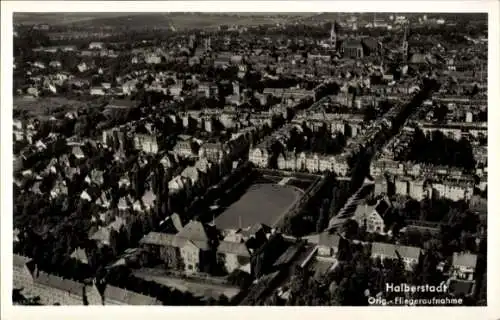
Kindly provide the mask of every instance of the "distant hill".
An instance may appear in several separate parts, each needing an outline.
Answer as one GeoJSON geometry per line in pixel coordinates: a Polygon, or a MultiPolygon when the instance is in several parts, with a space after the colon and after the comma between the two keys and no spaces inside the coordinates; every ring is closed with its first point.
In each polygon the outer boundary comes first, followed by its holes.
{"type": "Polygon", "coordinates": [[[77,12],[65,13],[59,12],[61,13],[13,13],[13,24],[26,24],[30,25],[37,24],[62,25],[88,21],[105,18],[117,18],[125,15],[129,15],[129,13],[91,13],[77,12]]]}
{"type": "MultiPolygon", "coordinates": [[[[82,28],[89,27],[127,27],[132,29],[141,28],[161,28],[174,26],[177,30],[189,28],[213,29],[221,25],[230,25],[253,26],[265,24],[288,23],[298,22],[307,24],[312,23],[332,22],[340,18],[355,15],[362,21],[370,21],[374,19],[388,19],[389,15],[399,15],[398,13],[380,12],[375,14],[370,12],[356,13],[339,13],[333,12],[311,13],[253,13],[249,12],[235,13],[207,13],[185,12],[161,13],[135,13],[120,12],[116,13],[14,13],[14,24],[47,24],[57,26],[69,25],[82,28]]],[[[428,18],[437,17],[454,20],[487,20],[487,14],[428,13],[428,18]]],[[[415,17],[423,15],[423,13],[400,13],[408,17],[415,17]]]]}
{"type": "Polygon", "coordinates": [[[15,24],[46,24],[58,26],[65,25],[71,25],[77,27],[104,26],[115,27],[127,26],[132,28],[139,27],[146,28],[168,26],[173,25],[176,29],[193,28],[212,28],[221,25],[228,25],[235,24],[247,26],[251,26],[263,24],[272,24],[281,23],[310,15],[309,13],[187,13],[178,12],[174,13],[16,13],[13,20],[15,24]]]}

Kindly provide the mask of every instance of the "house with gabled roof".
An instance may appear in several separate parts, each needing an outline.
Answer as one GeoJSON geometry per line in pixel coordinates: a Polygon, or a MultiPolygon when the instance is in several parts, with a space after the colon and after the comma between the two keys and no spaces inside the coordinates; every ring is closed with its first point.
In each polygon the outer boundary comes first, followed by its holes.
{"type": "Polygon", "coordinates": [[[119,188],[129,188],[131,184],[130,180],[127,175],[123,175],[118,182],[119,188]]]}
{"type": "Polygon", "coordinates": [[[451,278],[463,280],[467,280],[471,281],[475,279],[474,278],[477,262],[477,255],[470,253],[465,253],[453,252],[452,263],[450,273],[451,278]]]}
{"type": "Polygon", "coordinates": [[[61,196],[64,196],[68,194],[68,188],[66,184],[66,181],[62,179],[57,179],[54,186],[50,192],[50,195],[51,199],[55,199],[61,196]]]}
{"type": "Polygon", "coordinates": [[[80,174],[80,168],[78,167],[65,167],[64,170],[64,174],[67,179],[72,180],[74,176],[80,174]]]}
{"type": "Polygon", "coordinates": [[[70,258],[77,260],[82,263],[84,264],[88,264],[89,263],[87,254],[85,249],[80,247],[79,247],[75,249],[70,256],[70,258]]]}
{"type": "Polygon", "coordinates": [[[84,72],[88,70],[89,68],[85,62],[81,62],[83,63],[78,64],[77,68],[79,72],[84,72]]]}
{"type": "Polygon", "coordinates": [[[199,181],[200,177],[199,172],[197,168],[193,166],[188,166],[182,171],[181,176],[182,177],[183,177],[190,180],[192,185],[196,184],[199,181]]]}
{"type": "Polygon", "coordinates": [[[142,205],[145,210],[150,210],[154,208],[154,205],[157,197],[156,197],[155,193],[151,190],[147,190],[141,198],[141,201],[142,205]]]}
{"type": "Polygon", "coordinates": [[[373,242],[371,248],[371,258],[373,259],[380,258],[383,264],[384,259],[400,259],[405,265],[405,269],[409,271],[413,270],[419,262],[422,251],[420,248],[411,246],[396,245],[388,243],[373,242]]]}
{"type": "Polygon", "coordinates": [[[47,149],[47,145],[40,140],[39,140],[34,144],[36,145],[34,145],[36,149],[40,152],[42,152],[46,150],[47,149]]]}
{"type": "Polygon", "coordinates": [[[221,241],[217,248],[217,254],[219,261],[223,261],[224,266],[227,272],[230,273],[238,269],[246,272],[252,275],[251,254],[250,250],[244,242],[221,241]]]}
{"type": "Polygon", "coordinates": [[[14,228],[13,231],[13,242],[15,243],[20,241],[19,236],[20,232],[18,228],[14,228]]]}
{"type": "Polygon", "coordinates": [[[210,168],[211,167],[211,163],[205,158],[201,158],[196,162],[194,167],[199,171],[206,174],[210,168]]]}
{"type": "Polygon", "coordinates": [[[53,173],[57,173],[57,168],[59,164],[57,158],[52,158],[47,165],[44,171],[44,173],[48,174],[53,173]]]}
{"type": "Polygon", "coordinates": [[[139,200],[135,200],[137,201],[134,201],[132,205],[132,209],[136,212],[140,213],[144,212],[144,208],[143,203],[139,200]]]}
{"type": "Polygon", "coordinates": [[[133,199],[130,194],[125,195],[127,196],[123,196],[119,198],[117,206],[118,208],[118,210],[123,211],[129,210],[133,205],[135,201],[133,199]]]}
{"type": "Polygon", "coordinates": [[[76,159],[84,159],[85,157],[85,155],[83,151],[80,146],[73,146],[72,150],[72,154],[74,155],[76,159]]]}
{"type": "Polygon", "coordinates": [[[91,219],[91,222],[98,225],[103,224],[109,224],[111,221],[115,216],[114,212],[113,211],[108,209],[108,210],[103,212],[99,212],[97,215],[93,215],[91,219]]]}
{"type": "Polygon", "coordinates": [[[223,152],[223,143],[219,142],[207,142],[203,144],[202,144],[200,148],[199,153],[200,157],[206,158],[207,159],[215,163],[220,162],[218,161],[222,158],[223,152]]]}
{"type": "Polygon", "coordinates": [[[80,198],[83,200],[90,202],[92,202],[92,198],[87,191],[88,190],[83,190],[81,194],[80,193],[80,198]]]}
{"type": "Polygon", "coordinates": [[[366,225],[366,231],[370,233],[386,234],[386,228],[391,227],[387,224],[389,224],[388,218],[391,213],[392,207],[391,203],[385,199],[380,199],[373,205],[361,204],[357,207],[353,217],[359,225],[366,225]]]}
{"type": "Polygon", "coordinates": [[[194,155],[193,148],[194,143],[198,143],[196,139],[195,140],[192,136],[186,135],[178,135],[178,140],[176,144],[173,149],[173,152],[179,156],[186,157],[190,157],[194,155]]]}
{"type": "Polygon", "coordinates": [[[88,176],[91,182],[99,186],[103,185],[104,183],[104,172],[101,170],[96,169],[92,169],[89,174],[88,176]]]}
{"type": "Polygon", "coordinates": [[[98,242],[106,245],[110,245],[110,239],[111,231],[114,230],[118,232],[120,231],[123,226],[125,226],[126,222],[123,218],[117,217],[116,217],[114,221],[105,227],[99,226],[97,231],[90,236],[90,240],[94,240],[98,242]]]}
{"type": "Polygon", "coordinates": [[[164,169],[169,169],[175,167],[175,166],[178,162],[178,159],[176,154],[175,153],[167,152],[162,158],[159,162],[163,165],[164,169]]]}
{"type": "Polygon", "coordinates": [[[169,193],[174,194],[172,193],[176,193],[181,190],[189,186],[189,179],[186,178],[181,176],[182,175],[178,175],[171,179],[168,184],[169,193]]]}
{"type": "Polygon", "coordinates": [[[186,273],[191,273],[200,271],[202,267],[209,263],[212,251],[212,245],[214,238],[209,230],[209,226],[202,224],[201,222],[192,220],[188,224],[184,226],[182,230],[176,234],[172,234],[155,232],[150,232],[140,240],[141,244],[171,267],[181,267],[186,273]]]}
{"type": "Polygon", "coordinates": [[[40,188],[42,184],[42,182],[40,181],[36,181],[32,186],[30,190],[31,190],[32,193],[42,195],[43,193],[40,188]]]}
{"type": "Polygon", "coordinates": [[[255,251],[262,247],[268,240],[272,232],[271,228],[266,225],[258,223],[244,229],[225,231],[223,232],[224,236],[223,240],[219,244],[217,248],[217,259],[225,268],[228,273],[230,273],[236,270],[242,270],[252,275],[253,269],[251,259],[255,251]]]}
{"type": "Polygon", "coordinates": [[[100,196],[97,198],[95,204],[105,209],[107,209],[110,207],[112,198],[111,194],[111,190],[106,190],[102,191],[100,196]]]}
{"type": "Polygon", "coordinates": [[[70,162],[69,159],[68,154],[64,153],[66,154],[62,154],[58,159],[59,164],[64,167],[68,167],[70,166],[70,162]]]}

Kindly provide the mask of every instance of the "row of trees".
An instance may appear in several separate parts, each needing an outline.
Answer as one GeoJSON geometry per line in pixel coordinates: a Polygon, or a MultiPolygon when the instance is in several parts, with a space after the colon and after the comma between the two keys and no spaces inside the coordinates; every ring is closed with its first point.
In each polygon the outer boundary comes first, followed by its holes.
{"type": "Polygon", "coordinates": [[[410,160],[422,163],[428,163],[436,165],[443,165],[463,168],[467,170],[473,170],[475,163],[472,147],[469,141],[463,137],[457,141],[451,138],[445,137],[443,133],[437,130],[432,132],[430,137],[426,137],[424,133],[416,127],[414,137],[407,153],[402,153],[400,157],[396,160],[402,161],[406,161],[410,160]]]}
{"type": "Polygon", "coordinates": [[[282,231],[286,234],[298,237],[313,233],[321,233],[328,225],[329,220],[342,208],[349,196],[349,182],[335,179],[334,173],[326,173],[325,182],[321,188],[308,202],[298,215],[292,216],[286,215],[283,223],[283,227],[282,231]]]}
{"type": "Polygon", "coordinates": [[[311,152],[323,154],[336,154],[340,152],[346,144],[346,138],[342,132],[336,132],[334,136],[328,129],[326,123],[317,130],[313,131],[303,122],[300,131],[297,127],[293,128],[290,134],[290,138],[286,144],[286,150],[290,151],[294,151],[298,153],[310,151],[311,152]]]}
{"type": "MultiPolygon", "coordinates": [[[[450,255],[456,251],[463,251],[478,252],[479,248],[476,239],[486,227],[486,221],[480,219],[478,215],[470,211],[464,202],[459,202],[453,203],[448,201],[438,200],[422,200],[419,208],[417,203],[413,201],[408,201],[406,205],[400,211],[404,217],[412,219],[413,217],[409,215],[416,210],[420,210],[425,213],[430,211],[433,214],[439,214],[443,217],[434,224],[434,228],[437,228],[437,232],[433,234],[430,232],[423,232],[415,230],[410,230],[399,240],[409,245],[423,247],[428,240],[437,239],[439,246],[439,251],[445,255],[450,255]]],[[[415,220],[426,221],[421,219],[415,220]]]]}

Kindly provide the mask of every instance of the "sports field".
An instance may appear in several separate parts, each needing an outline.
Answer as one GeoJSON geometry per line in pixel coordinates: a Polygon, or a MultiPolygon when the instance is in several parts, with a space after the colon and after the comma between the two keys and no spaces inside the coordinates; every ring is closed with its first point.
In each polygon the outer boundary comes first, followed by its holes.
{"type": "Polygon", "coordinates": [[[220,215],[215,220],[216,226],[221,229],[229,229],[246,228],[260,223],[273,227],[280,219],[301,197],[304,192],[299,189],[289,185],[267,184],[253,184],[240,199],[231,205],[220,215]]]}

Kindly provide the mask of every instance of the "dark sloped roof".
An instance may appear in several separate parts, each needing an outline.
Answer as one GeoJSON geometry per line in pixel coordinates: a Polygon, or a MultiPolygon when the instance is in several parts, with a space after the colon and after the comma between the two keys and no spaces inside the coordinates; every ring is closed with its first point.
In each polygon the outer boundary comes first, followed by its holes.
{"type": "Polygon", "coordinates": [[[84,284],[70,279],[65,279],[61,277],[41,271],[37,273],[35,279],[34,277],[34,282],[43,285],[56,289],[64,291],[74,295],[81,296],[83,297],[83,290],[84,284]]]}
{"type": "Polygon", "coordinates": [[[15,254],[13,254],[13,263],[14,267],[18,267],[21,268],[28,263],[31,259],[27,257],[21,255],[15,254]]]}
{"type": "Polygon", "coordinates": [[[459,253],[455,252],[453,255],[453,259],[452,264],[455,266],[460,266],[476,268],[477,259],[477,255],[468,253],[459,253]]]}
{"type": "Polygon", "coordinates": [[[172,234],[155,232],[150,232],[140,240],[140,244],[147,244],[163,246],[170,246],[180,248],[186,245],[187,242],[189,241],[194,245],[200,249],[205,250],[209,249],[208,241],[187,239],[187,238],[172,234]]]}
{"type": "Polygon", "coordinates": [[[410,59],[410,63],[421,64],[425,64],[429,63],[433,64],[436,63],[436,59],[433,55],[429,54],[420,53],[416,53],[412,55],[410,59]]]}
{"type": "Polygon", "coordinates": [[[366,45],[369,49],[373,50],[378,49],[378,41],[376,39],[372,38],[366,38],[362,40],[362,43],[366,45]]]}
{"type": "Polygon", "coordinates": [[[281,255],[278,258],[273,265],[274,266],[278,266],[282,265],[287,264],[293,259],[301,248],[301,247],[297,245],[293,245],[289,247],[288,247],[286,251],[281,255]]]}
{"type": "Polygon", "coordinates": [[[177,213],[173,213],[170,217],[172,221],[173,225],[178,232],[182,230],[183,229],[182,222],[180,217],[177,213]]]}
{"type": "Polygon", "coordinates": [[[175,235],[173,234],[154,232],[150,232],[141,239],[140,242],[142,244],[149,244],[165,246],[177,246],[176,244],[177,240],[175,235]]]}
{"type": "Polygon", "coordinates": [[[180,237],[191,240],[206,241],[210,240],[209,239],[206,232],[205,228],[201,222],[192,220],[176,235],[180,237]]]}
{"type": "Polygon", "coordinates": [[[418,63],[423,64],[427,62],[425,58],[425,55],[420,53],[416,53],[412,55],[410,59],[410,63],[418,63]]]}
{"type": "Polygon", "coordinates": [[[112,99],[114,100],[110,101],[106,108],[132,108],[137,106],[137,101],[133,100],[119,99],[112,99]]]}
{"type": "Polygon", "coordinates": [[[390,207],[390,205],[384,200],[380,200],[375,207],[375,209],[379,215],[380,215],[383,217],[390,207]]]}
{"type": "Polygon", "coordinates": [[[362,44],[361,41],[354,39],[347,39],[349,40],[344,40],[342,43],[342,45],[345,49],[345,47],[356,48],[362,48],[362,44]]]}
{"type": "Polygon", "coordinates": [[[121,302],[128,305],[161,305],[161,303],[158,299],[145,295],[124,289],[118,287],[107,285],[104,294],[104,301],[109,300],[118,301],[116,302],[121,302]]]}
{"type": "Polygon", "coordinates": [[[75,249],[71,255],[71,258],[78,260],[83,263],[88,264],[88,258],[85,249],[83,249],[80,247],[79,247],[75,249]]]}
{"type": "Polygon", "coordinates": [[[474,281],[462,280],[458,280],[454,279],[450,281],[449,286],[449,291],[453,294],[457,295],[462,294],[467,295],[471,293],[472,293],[473,288],[474,284],[474,281]]]}
{"type": "Polygon", "coordinates": [[[403,258],[407,258],[418,259],[421,253],[421,249],[417,247],[397,245],[386,243],[373,242],[372,245],[372,255],[376,254],[380,254],[389,257],[394,258],[398,258],[398,254],[403,258]]]}

